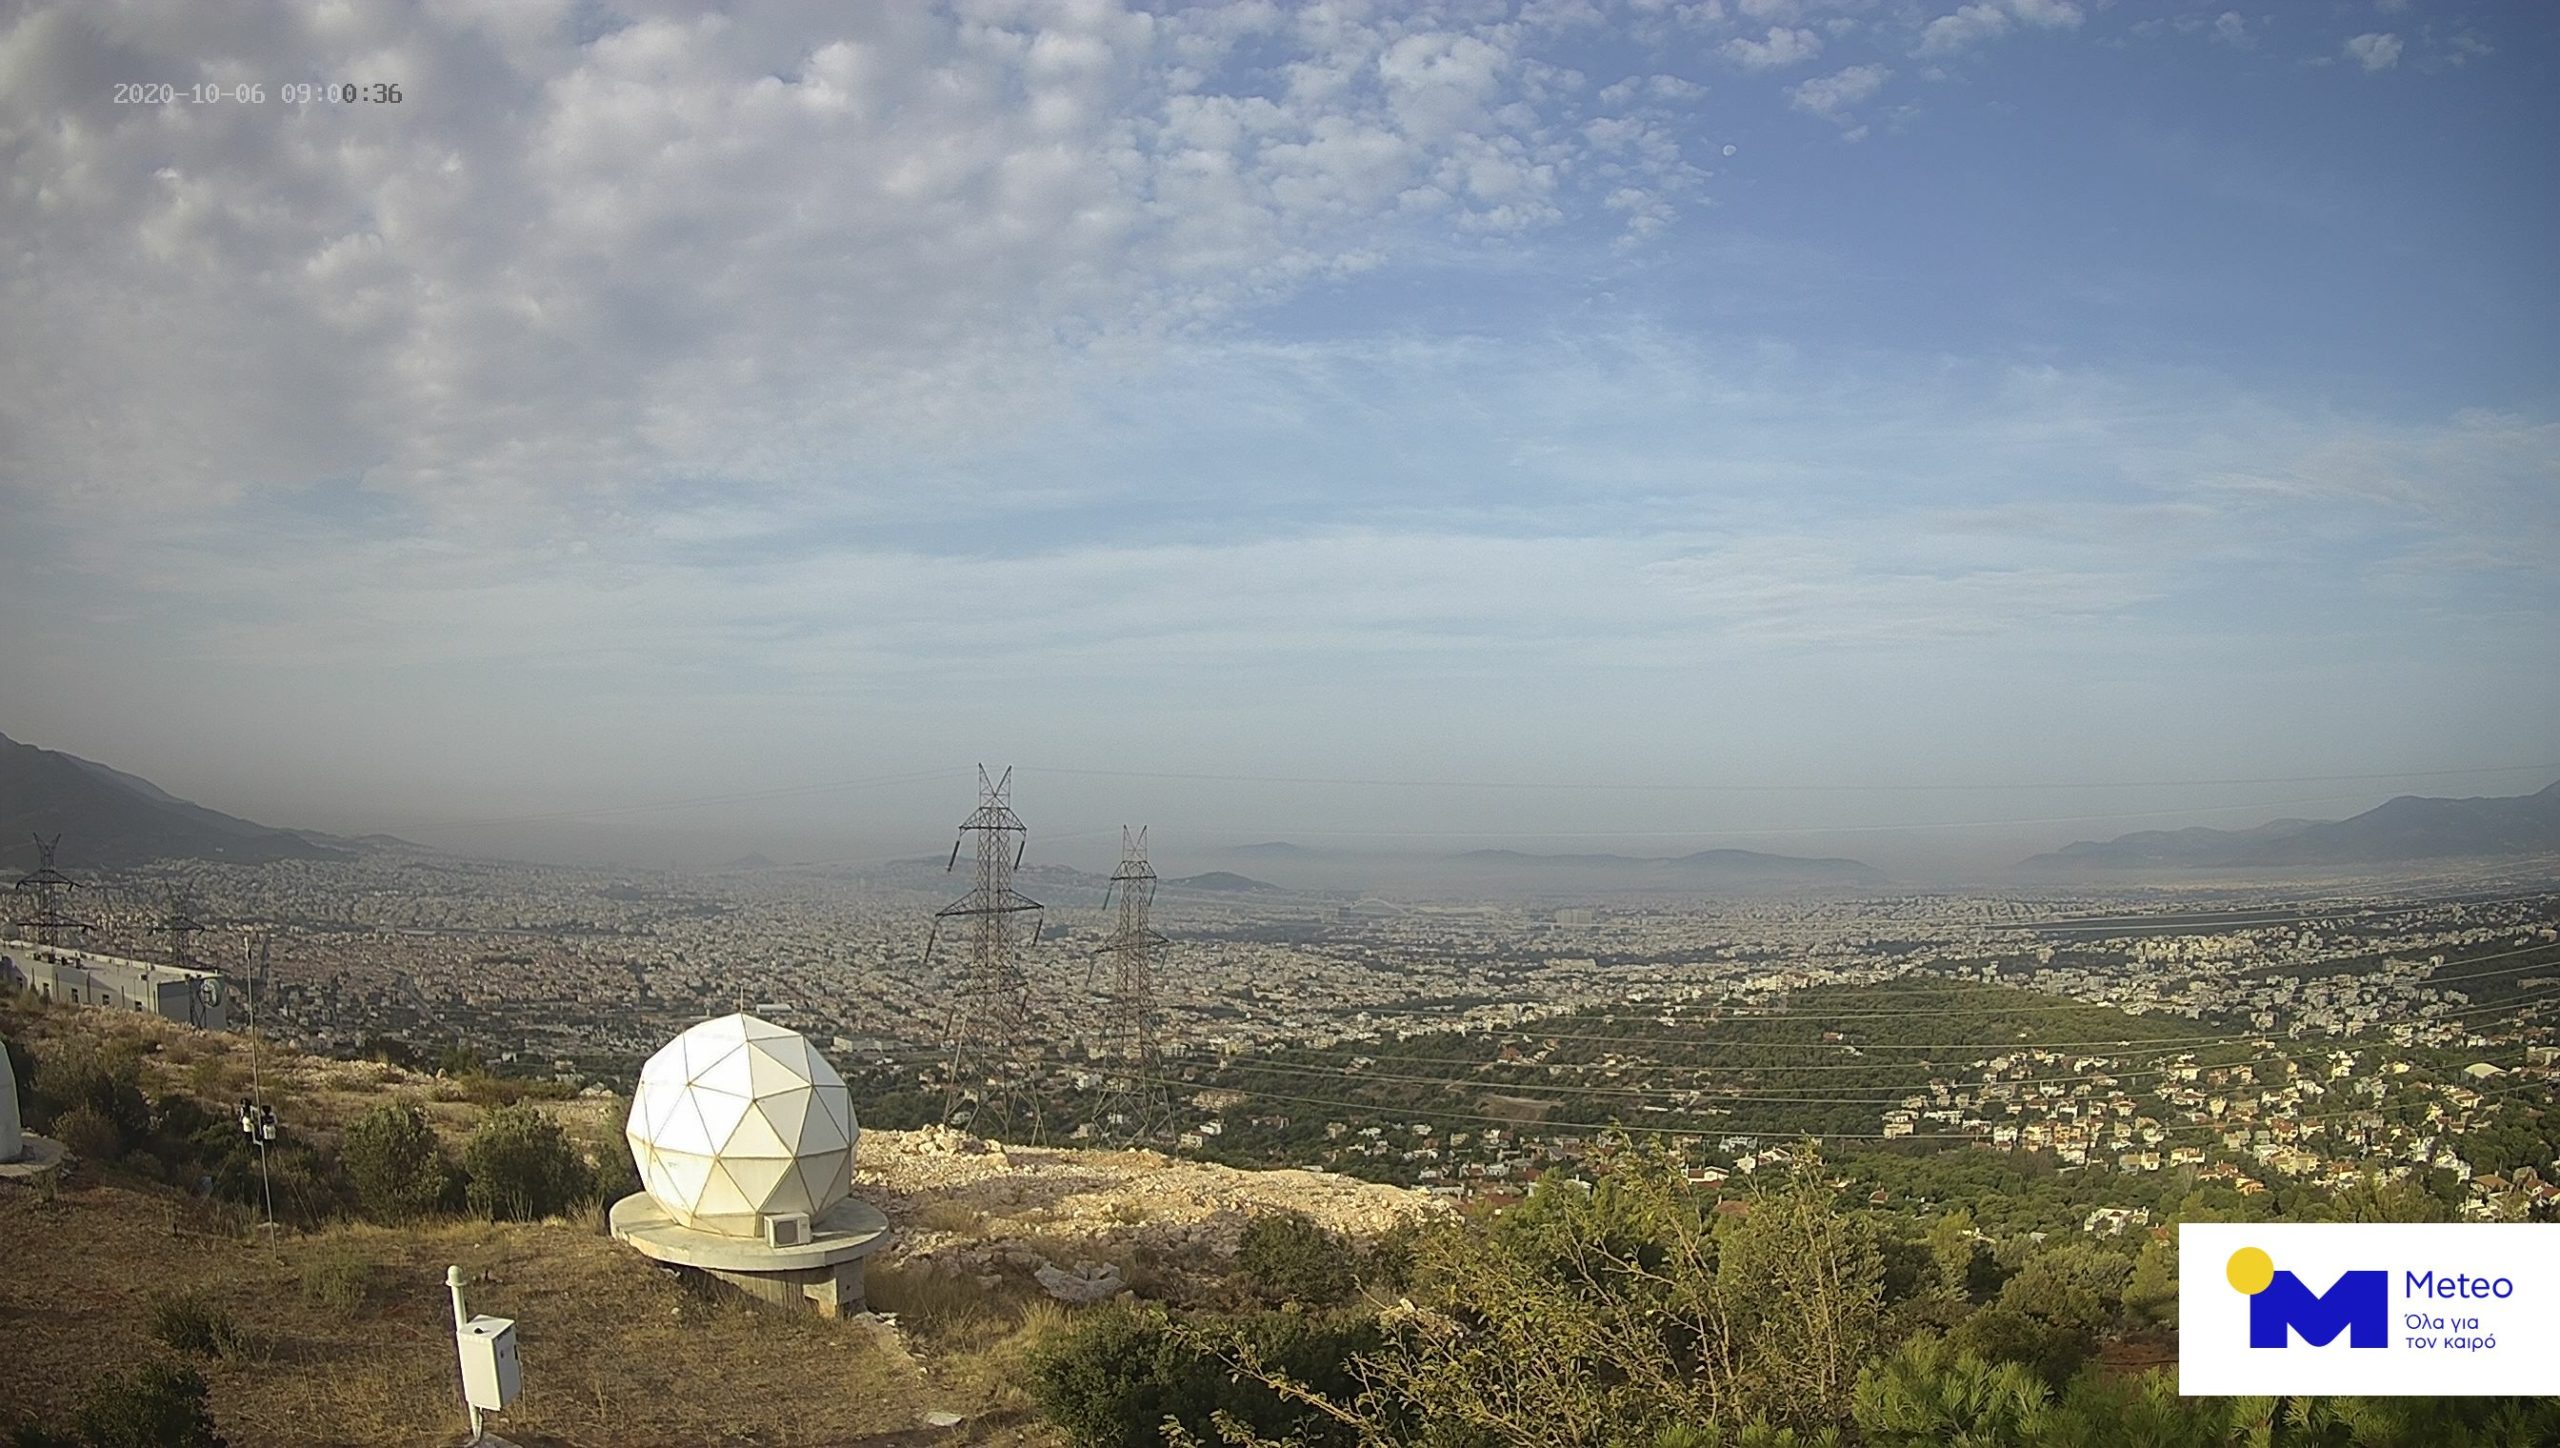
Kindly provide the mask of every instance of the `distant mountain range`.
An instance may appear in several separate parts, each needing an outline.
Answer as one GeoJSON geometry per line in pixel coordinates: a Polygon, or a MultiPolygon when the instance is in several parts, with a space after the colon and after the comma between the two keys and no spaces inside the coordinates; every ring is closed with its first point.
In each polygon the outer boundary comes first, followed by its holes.
{"type": "Polygon", "coordinates": [[[2506,857],[2560,852],[2560,782],[2529,796],[2451,799],[2402,795],[2366,812],[2338,821],[2277,820],[2248,830],[2229,831],[2205,828],[2131,833],[2105,842],[2079,842],[2025,861],[2021,868],[2040,872],[2127,869],[2340,866],[2387,864],[2436,859],[2506,857]]]}
{"type": "Polygon", "coordinates": [[[357,842],[274,828],[218,812],[176,797],[141,778],[71,755],[0,737],[0,867],[31,868],[38,857],[31,834],[63,835],[59,865],[75,875],[83,868],[118,867],[160,858],[261,862],[283,859],[337,859],[350,857],[357,842]]]}

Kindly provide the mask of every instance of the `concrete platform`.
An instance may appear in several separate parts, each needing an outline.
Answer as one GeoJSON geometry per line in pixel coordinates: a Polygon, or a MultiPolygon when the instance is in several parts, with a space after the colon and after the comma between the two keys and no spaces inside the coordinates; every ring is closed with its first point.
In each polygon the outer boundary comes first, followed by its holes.
{"type": "Polygon", "coordinates": [[[884,1215],[867,1203],[847,1197],[811,1224],[811,1241],[798,1246],[773,1247],[758,1239],[706,1232],[680,1225],[656,1200],[643,1191],[616,1201],[608,1217],[612,1234],[654,1260],[677,1267],[703,1272],[763,1301],[791,1308],[813,1303],[820,1314],[831,1318],[864,1310],[863,1261],[886,1244],[888,1224],[884,1215]]]}
{"type": "Polygon", "coordinates": [[[64,1148],[57,1142],[30,1132],[23,1134],[21,1155],[15,1160],[0,1163],[0,1183],[31,1185],[55,1173],[64,1159],[64,1148]]]}

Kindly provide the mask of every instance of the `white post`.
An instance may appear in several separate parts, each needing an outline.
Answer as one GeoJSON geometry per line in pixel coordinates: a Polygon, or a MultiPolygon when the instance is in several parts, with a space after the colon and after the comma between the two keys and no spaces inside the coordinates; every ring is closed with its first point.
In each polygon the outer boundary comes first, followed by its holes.
{"type": "MultiPolygon", "coordinates": [[[[460,1370],[460,1343],[461,1335],[470,1319],[465,1304],[463,1292],[463,1278],[457,1265],[448,1265],[446,1281],[450,1291],[457,1340],[457,1365],[460,1370]]],[[[464,1387],[464,1399],[469,1425],[469,1445],[482,1442],[483,1430],[480,1410],[471,1400],[467,1382],[464,1387]]]]}

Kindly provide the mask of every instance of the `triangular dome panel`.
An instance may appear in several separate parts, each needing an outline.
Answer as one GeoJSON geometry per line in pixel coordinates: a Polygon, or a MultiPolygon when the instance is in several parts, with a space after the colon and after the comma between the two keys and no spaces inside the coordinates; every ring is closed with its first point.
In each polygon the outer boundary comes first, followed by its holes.
{"type": "Polygon", "coordinates": [[[767,1097],[758,1103],[758,1108],[772,1125],[777,1134],[795,1155],[806,1150],[806,1120],[813,1110],[812,1100],[813,1088],[805,1087],[767,1097]]]}
{"type": "Polygon", "coordinates": [[[849,1180],[848,1154],[842,1150],[799,1158],[794,1166],[808,1195],[813,1215],[845,1195],[849,1180]]]}
{"type": "Polygon", "coordinates": [[[697,1089],[717,1090],[743,1097],[751,1097],[757,1093],[752,1064],[756,1053],[748,1046],[740,1045],[729,1048],[725,1053],[702,1065],[694,1072],[690,1084],[697,1089]]]}
{"type": "Polygon", "coordinates": [[[696,1088],[689,1095],[700,1113],[715,1151],[723,1147],[739,1122],[754,1106],[749,1098],[724,1092],[696,1088]]]}
{"type": "Polygon", "coordinates": [[[794,1172],[795,1162],[789,1158],[778,1157],[762,1159],[724,1158],[722,1168],[734,1184],[744,1205],[742,1209],[767,1214],[806,1209],[793,1200],[776,1201],[776,1196],[788,1184],[791,1195],[796,1196],[799,1187],[794,1172]]]}
{"type": "Polygon", "coordinates": [[[711,1156],[661,1150],[656,1154],[656,1163],[667,1185],[665,1194],[656,1193],[662,1205],[667,1206],[681,1218],[697,1211],[714,1165],[711,1156]]]}
{"type": "Polygon", "coordinates": [[[757,1040],[741,1050],[753,1078],[753,1095],[768,1096],[800,1088],[810,1084],[798,1051],[790,1050],[790,1043],[757,1040]]]}
{"type": "Polygon", "coordinates": [[[666,1119],[652,1137],[662,1151],[689,1153],[708,1157],[717,1149],[717,1143],[708,1132],[695,1105],[694,1093],[679,1093],[670,1104],[666,1119]]]}
{"type": "Polygon", "coordinates": [[[853,1141],[856,1125],[850,1103],[849,1094],[842,1089],[830,1090],[821,1089],[815,1093],[815,1097],[842,1140],[849,1146],[853,1141]]]}
{"type": "Polygon", "coordinates": [[[758,1158],[787,1159],[797,1154],[796,1146],[777,1131],[766,1111],[766,1103],[759,1103],[744,1115],[723,1148],[723,1158],[758,1158]]]}

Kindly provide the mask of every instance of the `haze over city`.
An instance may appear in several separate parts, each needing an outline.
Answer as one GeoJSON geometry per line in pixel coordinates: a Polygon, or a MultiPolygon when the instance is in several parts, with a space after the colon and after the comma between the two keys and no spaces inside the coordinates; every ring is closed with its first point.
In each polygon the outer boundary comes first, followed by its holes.
{"type": "Polygon", "coordinates": [[[1019,802],[1049,858],[1108,860],[1123,821],[1153,822],[1165,847],[1773,849],[1957,874],[2128,829],[2350,815],[2396,794],[2528,794],[2560,775],[2554,307],[2554,16],[2536,7],[2359,5],[2169,11],[2036,0],[1931,8],[1757,1],[1728,5],[730,7],[470,6],[15,6],[0,39],[0,142],[9,158],[0,362],[0,663],[10,735],[129,768],[188,798],[268,822],[573,859],[869,858],[937,849],[972,798],[971,764],[1021,765],[1019,802]],[[397,105],[118,105],[115,83],[179,72],[398,81],[397,105]]]}

